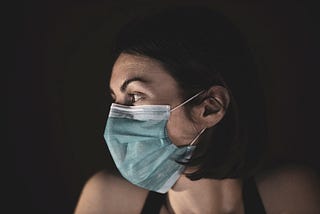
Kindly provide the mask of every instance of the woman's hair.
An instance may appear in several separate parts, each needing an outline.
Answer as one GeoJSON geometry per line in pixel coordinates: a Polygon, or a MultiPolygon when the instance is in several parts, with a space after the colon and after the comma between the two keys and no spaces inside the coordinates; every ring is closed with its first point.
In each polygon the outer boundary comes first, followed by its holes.
{"type": "MultiPolygon", "coordinates": [[[[114,61],[122,53],[144,56],[157,60],[164,66],[165,70],[173,76],[182,90],[184,100],[203,90],[209,89],[211,86],[218,85],[225,87],[230,95],[230,103],[222,120],[203,134],[188,166],[196,166],[197,170],[187,175],[192,181],[202,178],[214,178],[219,179],[226,178],[247,177],[252,175],[260,162],[267,135],[266,133],[264,94],[259,84],[258,72],[249,48],[241,34],[235,26],[223,15],[219,12],[201,7],[178,7],[164,10],[155,14],[137,18],[126,24],[120,31],[114,44],[113,53],[114,61]]],[[[201,102],[201,95],[187,105],[188,109],[201,102]]]]}

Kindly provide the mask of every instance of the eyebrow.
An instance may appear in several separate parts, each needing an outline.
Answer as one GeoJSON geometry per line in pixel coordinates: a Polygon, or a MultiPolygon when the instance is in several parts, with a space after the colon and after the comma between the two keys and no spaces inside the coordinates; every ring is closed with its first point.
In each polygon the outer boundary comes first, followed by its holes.
{"type": "Polygon", "coordinates": [[[140,77],[134,77],[129,79],[128,79],[124,81],[120,88],[121,93],[122,92],[125,92],[126,89],[129,84],[135,81],[143,82],[144,83],[148,82],[148,81],[140,77]]]}
{"type": "MultiPolygon", "coordinates": [[[[144,82],[142,83],[147,83],[148,81],[140,77],[135,77],[128,79],[123,82],[120,88],[120,91],[124,93],[126,89],[129,84],[135,81],[144,82]]],[[[113,94],[115,93],[113,91],[110,87],[110,93],[113,94]]]]}

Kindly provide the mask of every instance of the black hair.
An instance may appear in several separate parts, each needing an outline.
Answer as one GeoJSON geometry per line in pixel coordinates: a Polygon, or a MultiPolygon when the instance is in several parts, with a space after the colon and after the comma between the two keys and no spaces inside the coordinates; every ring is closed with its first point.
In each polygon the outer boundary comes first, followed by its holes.
{"type": "MultiPolygon", "coordinates": [[[[187,175],[190,179],[195,180],[202,178],[217,178],[215,179],[246,177],[251,176],[258,167],[260,162],[267,137],[267,131],[265,119],[265,111],[264,94],[260,84],[256,65],[245,39],[235,25],[220,12],[202,7],[176,7],[132,20],[121,29],[114,44],[113,53],[114,61],[121,53],[125,53],[149,57],[158,61],[164,66],[165,70],[173,76],[183,91],[183,98],[187,99],[202,90],[206,90],[215,85],[226,87],[230,96],[230,103],[222,120],[203,134],[188,166],[197,166],[197,170],[187,175]]],[[[192,101],[189,106],[196,105],[200,102],[201,97],[192,101]]]]}

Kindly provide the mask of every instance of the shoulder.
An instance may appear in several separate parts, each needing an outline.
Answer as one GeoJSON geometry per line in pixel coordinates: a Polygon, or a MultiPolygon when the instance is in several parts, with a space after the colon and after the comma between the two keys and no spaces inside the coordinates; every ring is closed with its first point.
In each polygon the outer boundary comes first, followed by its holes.
{"type": "Polygon", "coordinates": [[[318,172],[314,169],[310,167],[301,165],[284,165],[276,168],[267,170],[259,175],[255,178],[259,192],[267,213],[280,213],[284,212],[291,213],[319,213],[320,209],[320,178],[318,172]]]}
{"type": "Polygon", "coordinates": [[[131,214],[132,213],[140,213],[143,206],[148,193],[148,191],[138,187],[130,183],[123,178],[118,174],[114,172],[110,172],[103,170],[93,175],[85,184],[79,198],[75,211],[76,214],[89,213],[128,213],[129,210],[131,214]]]}

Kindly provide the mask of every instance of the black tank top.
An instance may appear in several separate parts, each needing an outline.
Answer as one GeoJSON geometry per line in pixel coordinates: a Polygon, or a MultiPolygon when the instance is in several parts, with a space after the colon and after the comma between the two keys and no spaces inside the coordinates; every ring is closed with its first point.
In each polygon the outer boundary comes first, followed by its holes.
{"type": "MultiPolygon", "coordinates": [[[[243,187],[243,198],[244,204],[245,214],[265,214],[266,212],[256,186],[255,181],[253,177],[250,178],[244,182],[243,187]]],[[[156,192],[150,191],[147,197],[143,208],[141,214],[157,214],[159,213],[162,206],[165,202],[166,194],[161,194],[156,192]]]]}

